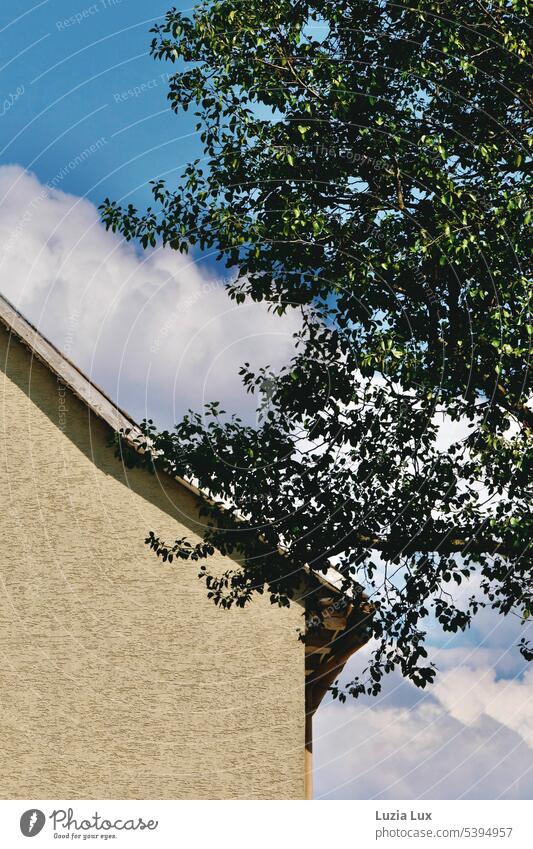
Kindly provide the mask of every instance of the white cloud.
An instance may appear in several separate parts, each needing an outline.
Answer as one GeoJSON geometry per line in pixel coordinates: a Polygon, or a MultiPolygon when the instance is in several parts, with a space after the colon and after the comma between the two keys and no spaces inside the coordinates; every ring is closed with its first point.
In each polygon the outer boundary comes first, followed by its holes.
{"type": "Polygon", "coordinates": [[[198,410],[205,400],[220,399],[228,411],[252,409],[242,389],[237,370],[243,361],[278,366],[287,360],[293,349],[292,334],[300,323],[296,311],[283,318],[271,315],[262,304],[236,305],[229,299],[212,265],[160,249],[139,254],[136,249],[102,227],[95,206],[86,200],[47,187],[18,166],[4,166],[0,168],[0,264],[3,293],[59,347],[137,419],[149,414],[159,423],[172,424],[189,405],[198,410]]]}
{"type": "MultiPolygon", "coordinates": [[[[455,638],[452,645],[439,647],[433,657],[440,670],[434,685],[425,690],[419,690],[396,674],[386,679],[383,693],[377,698],[339,704],[327,696],[317,713],[314,725],[315,778],[316,795],[329,798],[450,798],[530,798],[533,791],[533,676],[516,650],[514,638],[504,650],[494,630],[488,626],[485,631],[485,648],[461,645],[455,638]],[[508,658],[511,652],[516,656],[512,665],[508,658]],[[508,676],[498,678],[497,669],[508,676]]],[[[345,682],[360,672],[368,658],[368,647],[353,656],[343,676],[345,682]]]]}
{"type": "Polygon", "coordinates": [[[484,716],[488,716],[519,734],[528,745],[533,748],[533,673],[528,669],[521,680],[496,679],[494,671],[491,667],[474,668],[465,665],[447,672],[436,682],[434,694],[444,708],[455,718],[466,725],[473,726],[484,716]]]}
{"type": "Polygon", "coordinates": [[[473,725],[465,725],[430,699],[426,698],[411,708],[378,707],[374,703],[338,705],[330,703],[320,710],[315,721],[314,757],[315,761],[315,797],[320,798],[369,799],[455,799],[530,798],[533,791],[533,754],[521,737],[507,727],[483,714],[473,725]]]}

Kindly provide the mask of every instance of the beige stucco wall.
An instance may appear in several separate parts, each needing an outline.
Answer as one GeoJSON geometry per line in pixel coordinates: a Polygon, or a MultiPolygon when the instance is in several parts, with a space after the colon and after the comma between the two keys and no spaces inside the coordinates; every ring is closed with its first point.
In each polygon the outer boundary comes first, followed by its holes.
{"type": "Polygon", "coordinates": [[[295,632],[301,624],[301,608],[278,609],[262,598],[244,610],[219,611],[208,600],[195,563],[162,564],[146,548],[143,535],[151,529],[170,539],[190,532],[199,520],[194,497],[174,481],[158,479],[141,470],[125,470],[107,446],[110,430],[70,393],[62,397],[55,377],[21,345],[0,328],[0,472],[3,497],[0,530],[0,798],[302,798],[304,793],[304,654],[295,632]],[[57,426],[65,396],[64,432],[57,426]]]}

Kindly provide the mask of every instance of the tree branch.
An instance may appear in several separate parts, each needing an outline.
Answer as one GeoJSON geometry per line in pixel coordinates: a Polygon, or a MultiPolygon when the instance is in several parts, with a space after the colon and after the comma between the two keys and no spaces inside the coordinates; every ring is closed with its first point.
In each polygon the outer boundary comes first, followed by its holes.
{"type": "Polygon", "coordinates": [[[486,536],[478,536],[475,530],[453,528],[442,534],[429,534],[424,536],[387,538],[372,534],[366,534],[360,531],[355,531],[347,535],[334,546],[327,551],[327,556],[332,557],[345,551],[353,545],[374,549],[382,553],[395,556],[408,554],[437,552],[443,554],[461,553],[490,554],[497,554],[508,557],[517,555],[517,550],[505,542],[486,536]]]}

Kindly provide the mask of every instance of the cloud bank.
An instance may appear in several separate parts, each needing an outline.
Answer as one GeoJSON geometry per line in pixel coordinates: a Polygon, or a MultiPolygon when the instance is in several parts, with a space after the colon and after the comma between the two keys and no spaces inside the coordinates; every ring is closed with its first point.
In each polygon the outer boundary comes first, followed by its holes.
{"type": "MultiPolygon", "coordinates": [[[[435,625],[428,633],[428,651],[438,670],[435,684],[427,690],[419,690],[396,674],[386,681],[383,693],[377,698],[339,704],[327,697],[317,712],[314,731],[315,793],[318,798],[377,799],[531,799],[533,794],[533,672],[515,647],[522,632],[518,618],[501,616],[487,609],[477,617],[475,628],[463,634],[445,636],[435,625]]],[[[364,668],[369,650],[367,646],[351,658],[342,676],[346,683],[364,668]]]]}
{"type": "Polygon", "coordinates": [[[224,282],[206,259],[198,261],[161,248],[139,254],[135,247],[102,228],[96,207],[86,200],[44,185],[17,165],[0,167],[0,265],[2,293],[104,390],[137,419],[150,415],[159,425],[170,426],[188,407],[199,409],[206,400],[221,400],[228,411],[254,412],[241,387],[237,369],[244,361],[277,367],[288,360],[293,349],[292,335],[300,323],[296,311],[283,318],[271,315],[263,304],[234,305],[224,291],[224,282]]]}

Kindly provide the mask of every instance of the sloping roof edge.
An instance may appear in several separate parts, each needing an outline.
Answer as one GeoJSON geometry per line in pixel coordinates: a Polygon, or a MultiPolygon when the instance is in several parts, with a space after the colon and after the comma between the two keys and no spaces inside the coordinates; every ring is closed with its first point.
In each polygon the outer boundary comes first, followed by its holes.
{"type": "MultiPolygon", "coordinates": [[[[115,431],[128,430],[131,442],[143,436],[138,425],[128,414],[112,401],[102,389],[82,372],[72,361],[51,342],[4,296],[0,294],[0,322],[22,342],[30,351],[39,360],[97,416],[105,422],[115,431]]],[[[179,483],[199,497],[203,497],[199,489],[185,479],[175,478],[179,483]]]]}
{"type": "Polygon", "coordinates": [[[100,387],[91,380],[29,321],[4,297],[0,295],[0,320],[9,331],[13,332],[16,337],[27,346],[35,357],[41,361],[98,416],[116,430],[124,428],[136,428],[135,422],[108,397],[100,387]]]}

